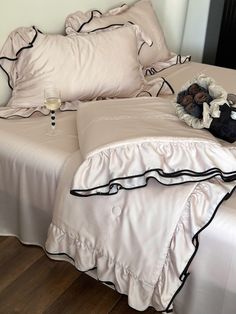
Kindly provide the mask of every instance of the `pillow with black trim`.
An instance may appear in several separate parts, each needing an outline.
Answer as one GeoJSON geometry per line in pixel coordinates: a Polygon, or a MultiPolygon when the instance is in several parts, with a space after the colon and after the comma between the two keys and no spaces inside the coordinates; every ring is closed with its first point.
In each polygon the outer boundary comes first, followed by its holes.
{"type": "Polygon", "coordinates": [[[61,92],[62,102],[77,100],[91,100],[96,98],[133,97],[143,90],[145,83],[141,65],[138,58],[138,50],[144,40],[151,45],[151,41],[143,35],[138,26],[132,25],[128,25],[121,28],[114,29],[94,34],[72,34],[68,36],[43,34],[34,27],[28,28],[19,28],[11,33],[0,54],[0,66],[8,75],[9,85],[13,90],[8,105],[13,108],[18,108],[41,107],[43,104],[43,93],[45,84],[49,82],[58,88],[61,92]]]}
{"type": "Polygon", "coordinates": [[[20,28],[11,33],[0,53],[0,67],[8,76],[8,82],[12,90],[12,95],[6,107],[0,109],[0,117],[9,118],[17,116],[28,117],[38,111],[44,114],[49,114],[44,105],[44,90],[48,85],[56,87],[60,90],[63,104],[60,110],[76,110],[79,101],[86,101],[96,99],[147,96],[157,96],[161,94],[170,94],[174,92],[171,86],[164,78],[156,77],[152,80],[146,81],[144,77],[138,55],[140,47],[144,41],[151,45],[150,39],[145,36],[137,25],[129,25],[114,29],[109,29],[105,32],[79,35],[75,33],[68,36],[43,34],[34,27],[28,28],[20,28]]]}
{"type": "Polygon", "coordinates": [[[166,45],[164,34],[150,0],[141,0],[130,6],[125,4],[120,7],[111,10],[103,14],[97,10],[89,11],[85,13],[78,11],[69,15],[65,20],[66,33],[69,34],[76,32],[81,33],[89,33],[115,26],[120,26],[128,22],[130,22],[139,25],[144,32],[152,39],[152,44],[151,48],[144,44],[140,51],[140,61],[144,68],[144,69],[151,66],[155,66],[158,62],[168,60],[173,56],[166,45]]]}

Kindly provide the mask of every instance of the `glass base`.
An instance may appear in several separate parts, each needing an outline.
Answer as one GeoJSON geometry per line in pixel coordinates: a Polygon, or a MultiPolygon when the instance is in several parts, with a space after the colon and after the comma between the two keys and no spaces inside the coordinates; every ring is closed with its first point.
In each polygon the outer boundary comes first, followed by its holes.
{"type": "Polygon", "coordinates": [[[57,136],[62,135],[63,131],[62,133],[62,130],[55,128],[53,129],[52,127],[51,129],[47,131],[45,135],[48,136],[57,136]]]}

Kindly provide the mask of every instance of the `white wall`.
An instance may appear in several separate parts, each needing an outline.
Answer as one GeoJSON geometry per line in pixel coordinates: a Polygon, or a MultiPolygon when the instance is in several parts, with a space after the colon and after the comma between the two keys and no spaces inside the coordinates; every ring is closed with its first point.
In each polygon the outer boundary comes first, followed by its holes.
{"type": "Polygon", "coordinates": [[[205,39],[207,26],[210,4],[210,0],[189,0],[185,28],[181,50],[181,54],[185,55],[190,53],[193,61],[201,62],[202,61],[205,39]]]}
{"type": "MultiPolygon", "coordinates": [[[[63,32],[65,18],[69,14],[75,11],[80,10],[84,11],[95,8],[103,8],[105,9],[125,3],[121,0],[41,0],[37,1],[33,0],[0,0],[0,5],[1,9],[0,14],[0,46],[2,46],[3,42],[11,30],[21,26],[30,26],[35,25],[43,31],[54,33],[63,32]]],[[[134,0],[124,0],[128,3],[132,3],[134,0]]]]}
{"type": "Polygon", "coordinates": [[[153,6],[156,10],[159,20],[162,26],[169,49],[177,53],[180,53],[181,46],[186,16],[188,5],[188,0],[152,0],[153,6]]]}

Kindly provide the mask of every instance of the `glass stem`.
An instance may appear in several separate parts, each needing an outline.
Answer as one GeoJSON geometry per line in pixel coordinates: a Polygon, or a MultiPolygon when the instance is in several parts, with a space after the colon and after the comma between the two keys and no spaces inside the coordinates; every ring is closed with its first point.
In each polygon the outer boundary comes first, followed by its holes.
{"type": "Polygon", "coordinates": [[[54,130],[56,126],[56,119],[55,110],[51,110],[50,112],[51,120],[51,126],[52,130],[54,130]]]}

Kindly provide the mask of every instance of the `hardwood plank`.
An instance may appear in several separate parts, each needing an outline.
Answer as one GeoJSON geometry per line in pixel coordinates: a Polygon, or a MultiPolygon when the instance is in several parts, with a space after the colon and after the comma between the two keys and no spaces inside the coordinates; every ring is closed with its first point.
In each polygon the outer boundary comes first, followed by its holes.
{"type": "Polygon", "coordinates": [[[5,236],[0,236],[0,243],[1,243],[7,239],[9,237],[5,236]]]}
{"type": "MultiPolygon", "coordinates": [[[[74,266],[67,262],[51,260],[46,256],[44,252],[40,247],[24,245],[19,242],[15,237],[0,237],[0,314],[11,314],[15,313],[26,314],[56,314],[60,313],[67,314],[124,314],[133,314],[139,312],[129,307],[127,297],[106,286],[100,282],[76,270],[74,266]]],[[[148,314],[156,313],[154,309],[150,308],[141,313],[148,314]]]]}
{"type": "Polygon", "coordinates": [[[72,265],[67,262],[56,261],[50,260],[45,254],[36,262],[0,293],[0,313],[15,313],[15,312],[23,314],[40,314],[63,293],[72,282],[80,276],[80,273],[72,265]]]}
{"type": "MultiPolygon", "coordinates": [[[[116,305],[109,313],[110,314],[119,314],[123,313],[128,314],[136,314],[141,312],[136,310],[130,307],[129,308],[128,301],[128,297],[123,295],[119,302],[116,305]]],[[[150,314],[157,313],[154,308],[149,307],[148,309],[140,313],[145,314],[150,314]]]]}
{"type": "Polygon", "coordinates": [[[1,272],[0,281],[0,292],[11,283],[32,265],[36,261],[44,254],[43,250],[39,247],[33,246],[26,246],[20,243],[15,237],[9,237],[0,243],[0,268],[1,272]]]}
{"type": "Polygon", "coordinates": [[[74,282],[56,302],[49,307],[43,314],[56,314],[60,313],[61,308],[63,308],[63,314],[71,314],[75,313],[84,314],[102,314],[109,313],[110,311],[121,297],[116,291],[108,287],[85,274],[82,274],[79,279],[74,282]]]}

